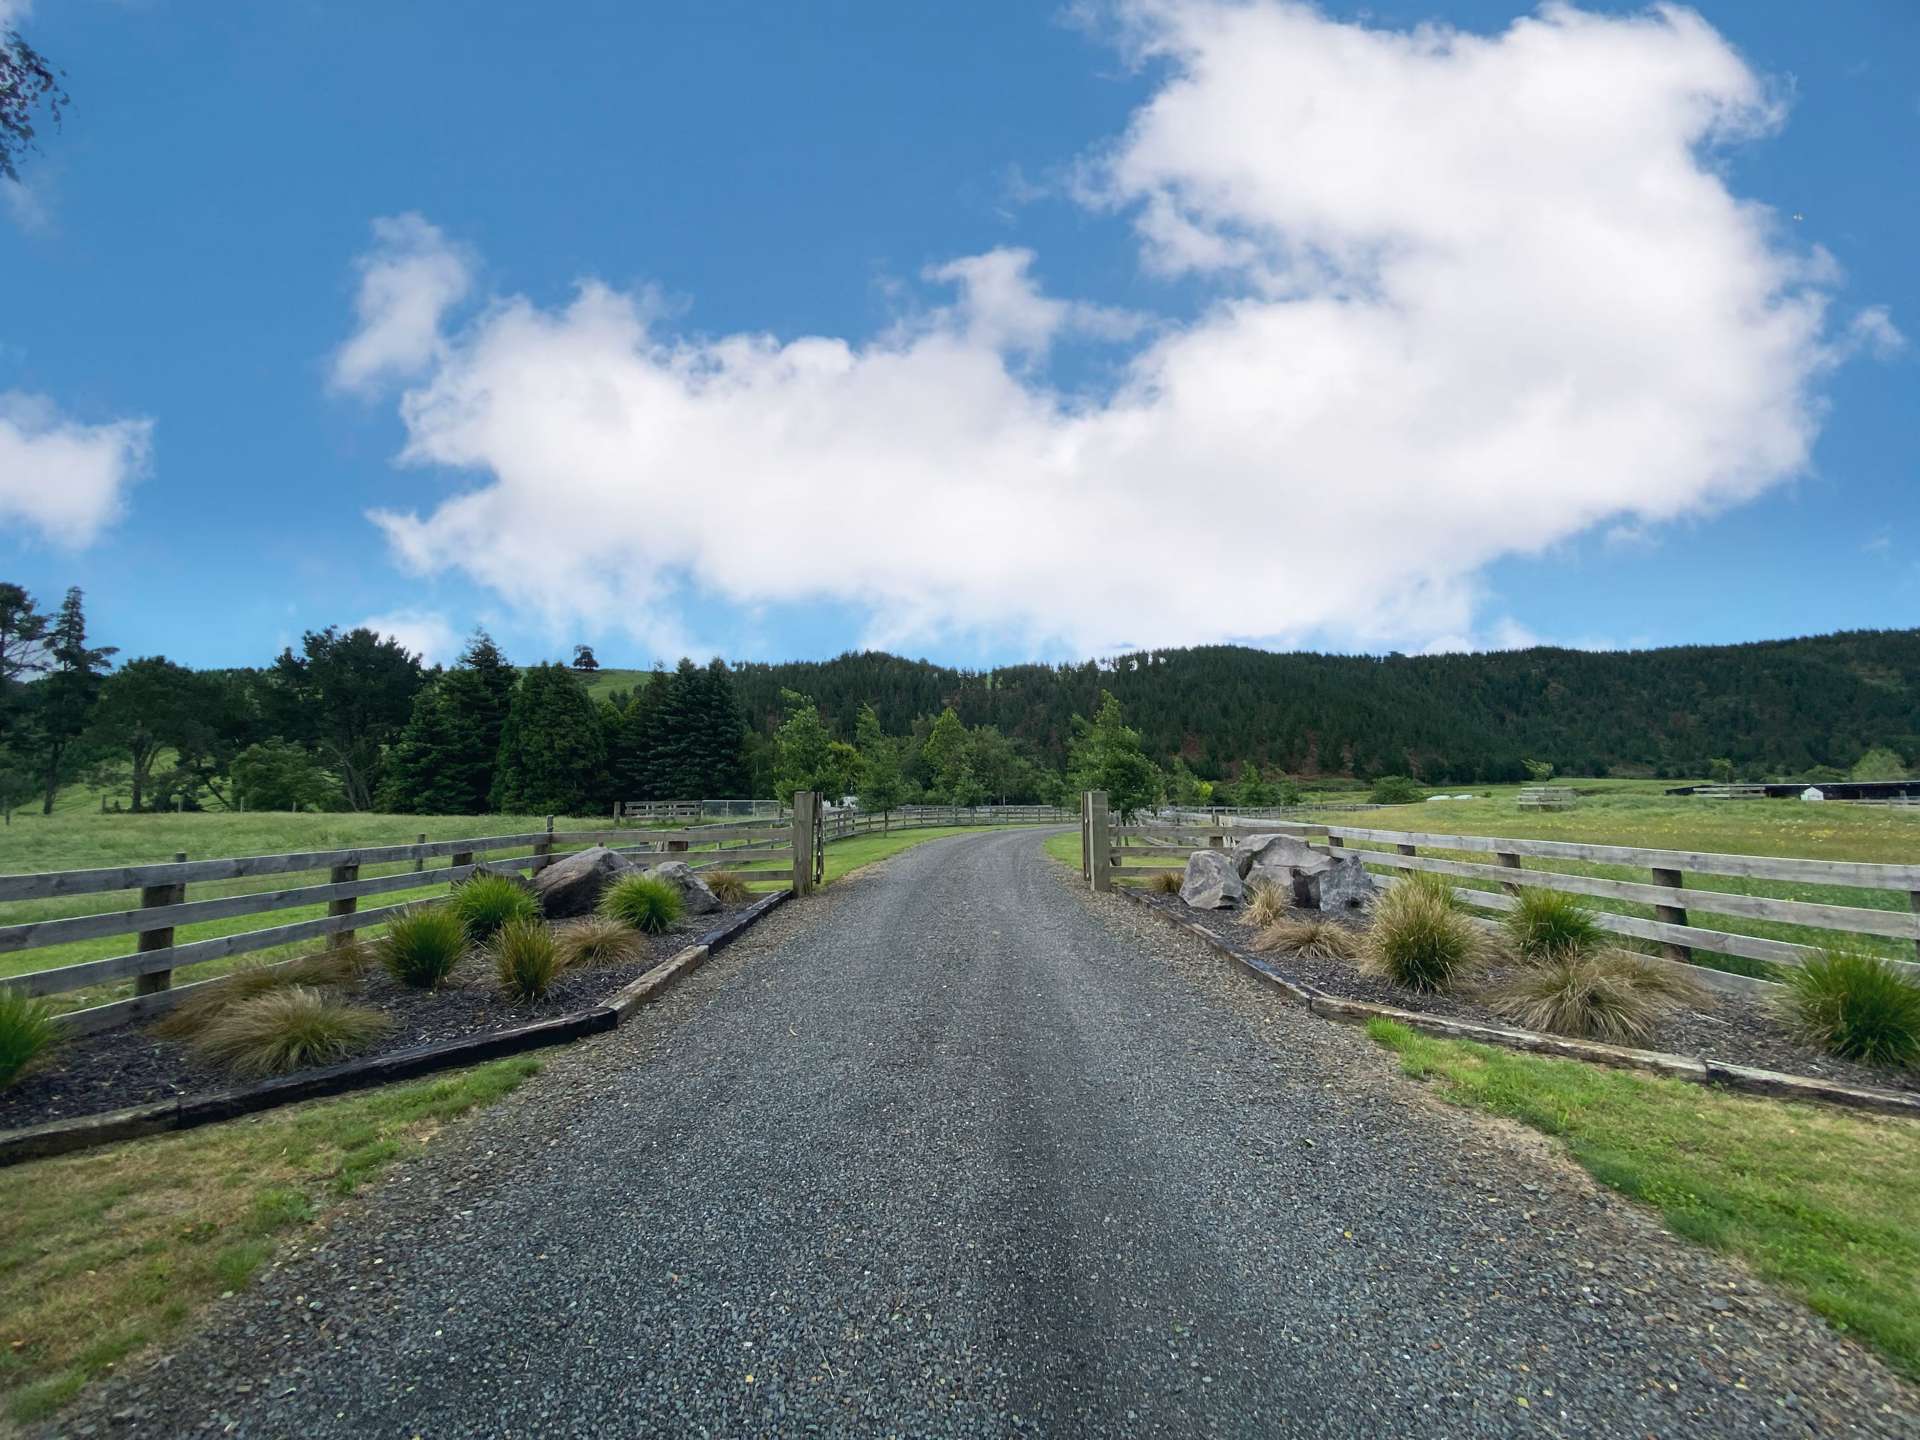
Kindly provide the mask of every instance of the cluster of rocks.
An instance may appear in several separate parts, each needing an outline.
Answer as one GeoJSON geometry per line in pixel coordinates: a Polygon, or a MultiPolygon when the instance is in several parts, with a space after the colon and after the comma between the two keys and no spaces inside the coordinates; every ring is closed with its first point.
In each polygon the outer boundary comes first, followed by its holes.
{"type": "Polygon", "coordinates": [[[1191,853],[1179,896],[1189,907],[1205,909],[1233,908],[1243,903],[1251,890],[1265,885],[1278,889],[1296,908],[1324,911],[1362,910],[1375,896],[1375,887],[1358,854],[1337,855],[1286,835],[1262,834],[1245,837],[1234,850],[1202,850],[1191,853]]]}
{"type": "Polygon", "coordinates": [[[472,874],[498,874],[524,887],[538,899],[548,919],[572,918],[592,914],[607,886],[629,875],[650,874],[673,885],[679,892],[686,915],[706,914],[722,908],[719,900],[687,863],[624,855],[602,846],[592,846],[555,862],[528,879],[514,872],[483,865],[476,866],[472,874]]]}

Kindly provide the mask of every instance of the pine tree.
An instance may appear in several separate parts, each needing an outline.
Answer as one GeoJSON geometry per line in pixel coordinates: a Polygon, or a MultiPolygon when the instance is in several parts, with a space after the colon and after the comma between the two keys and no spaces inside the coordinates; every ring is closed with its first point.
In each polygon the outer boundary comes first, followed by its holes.
{"type": "Polygon", "coordinates": [[[90,647],[87,642],[82,590],[71,586],[47,635],[47,650],[51,667],[36,696],[35,731],[38,744],[43,795],[43,814],[50,815],[75,744],[88,727],[109,658],[117,652],[117,647],[90,647]]]}
{"type": "Polygon", "coordinates": [[[1144,754],[1139,733],[1127,726],[1120,704],[1110,692],[1102,691],[1100,706],[1092,723],[1076,716],[1073,723],[1074,737],[1070,747],[1070,775],[1074,788],[1081,791],[1100,790],[1107,793],[1109,808],[1126,822],[1156,801],[1160,787],[1159,771],[1144,754]]]}
{"type": "Polygon", "coordinates": [[[597,812],[607,785],[605,740],[593,700],[566,665],[542,664],[522,671],[504,724],[491,799],[493,809],[505,813],[579,815],[597,812]]]}
{"type": "Polygon", "coordinates": [[[701,678],[701,796],[727,799],[745,794],[747,787],[744,758],[744,725],[736,696],[732,672],[724,661],[716,657],[710,661],[701,678]]]}
{"type": "Polygon", "coordinates": [[[379,796],[380,807],[398,813],[437,814],[478,814],[488,809],[503,727],[511,704],[516,673],[487,632],[477,630],[455,666],[417,692],[411,716],[389,755],[379,796]]]}
{"type": "Polygon", "coordinates": [[[669,679],[664,670],[656,666],[647,682],[637,688],[621,717],[620,728],[611,749],[609,763],[615,800],[652,800],[671,798],[663,793],[660,760],[660,712],[668,693],[669,679]]]}

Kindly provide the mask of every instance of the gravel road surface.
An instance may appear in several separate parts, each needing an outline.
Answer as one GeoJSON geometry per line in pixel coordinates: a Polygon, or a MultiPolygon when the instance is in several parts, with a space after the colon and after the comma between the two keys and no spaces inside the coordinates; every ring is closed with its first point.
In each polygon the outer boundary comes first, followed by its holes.
{"type": "Polygon", "coordinates": [[[1729,1263],[1676,1243],[1640,1212],[1599,1192],[1537,1137],[1439,1105],[1360,1035],[1291,1008],[1207,949],[1117,898],[1088,896],[1027,831],[933,841],[774,914],[633,1027],[554,1056],[544,1074],[495,1110],[456,1126],[314,1242],[227,1303],[168,1361],[116,1382],[59,1427],[64,1433],[326,1437],[749,1435],[1722,1436],[1920,1433],[1913,1396],[1870,1356],[1729,1263]]]}

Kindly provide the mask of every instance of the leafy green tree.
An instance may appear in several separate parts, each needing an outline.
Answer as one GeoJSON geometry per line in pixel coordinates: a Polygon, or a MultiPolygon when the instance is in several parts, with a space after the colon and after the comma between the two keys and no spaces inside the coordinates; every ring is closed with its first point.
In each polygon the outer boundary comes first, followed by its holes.
{"type": "Polygon", "coordinates": [[[59,613],[46,633],[50,670],[38,685],[34,708],[34,732],[39,751],[44,814],[50,815],[59,788],[65,779],[78,742],[88,727],[110,657],[117,653],[117,647],[93,647],[88,644],[82,592],[77,586],[68,588],[59,613]]]}
{"type": "Polygon", "coordinates": [[[787,690],[781,696],[788,714],[776,733],[777,753],[774,782],[776,796],[789,804],[796,791],[813,791],[835,799],[844,794],[848,781],[846,756],[835,751],[833,739],[810,696],[787,690]]]}
{"type": "Polygon", "coordinates": [[[1283,777],[1277,786],[1274,804],[1283,807],[1294,807],[1302,804],[1303,796],[1299,785],[1291,777],[1283,777]]]}
{"type": "Polygon", "coordinates": [[[1721,783],[1731,782],[1734,778],[1734,768],[1732,760],[1728,758],[1713,758],[1708,761],[1707,772],[1709,780],[1721,783]]]}
{"type": "Polygon", "coordinates": [[[1110,692],[1102,690],[1099,708],[1092,722],[1078,715],[1072,718],[1073,737],[1069,743],[1069,778],[1076,791],[1106,791],[1109,808],[1125,822],[1154,804],[1161,790],[1160,773],[1144,753],[1139,732],[1127,726],[1121,704],[1110,692]]]}
{"type": "Polygon", "coordinates": [[[1866,751],[1853,765],[1849,774],[1850,779],[1860,781],[1902,780],[1907,778],[1907,769],[1900,755],[1889,748],[1882,746],[1876,746],[1866,751]]]}
{"type": "Polygon", "coordinates": [[[339,805],[340,788],[304,747],[281,740],[268,740],[251,745],[236,756],[231,765],[230,778],[234,803],[238,808],[260,811],[332,809],[339,805]]]}
{"type": "Polygon", "coordinates": [[[883,814],[883,828],[890,828],[890,812],[906,801],[907,787],[902,770],[899,744],[883,732],[878,717],[871,704],[863,704],[856,722],[856,746],[860,761],[859,805],[864,812],[883,814]]]}
{"type": "Polygon", "coordinates": [[[453,667],[422,686],[414,697],[411,716],[388,754],[378,798],[381,808],[397,813],[466,815],[483,813],[489,806],[502,733],[511,704],[517,673],[485,630],[477,630],[453,667]]]}
{"type": "Polygon", "coordinates": [[[15,738],[21,710],[25,703],[24,683],[47,669],[46,634],[49,621],[23,587],[9,582],[0,582],[0,743],[15,738]]]}
{"type": "Polygon", "coordinates": [[[597,672],[599,666],[592,647],[585,644],[577,644],[574,649],[571,668],[588,673],[597,672]]]}
{"type": "Polygon", "coordinates": [[[1398,805],[1420,802],[1424,797],[1424,793],[1418,783],[1409,777],[1400,775],[1382,775],[1373,782],[1369,798],[1370,803],[1384,805],[1398,805]]]}
{"type": "Polygon", "coordinates": [[[1555,772],[1555,766],[1549,762],[1533,759],[1524,759],[1522,764],[1529,779],[1537,783],[1541,783],[1551,779],[1555,772]]]}
{"type": "Polygon", "coordinates": [[[1201,789],[1201,784],[1182,756],[1176,755],[1167,770],[1165,780],[1165,789],[1169,802],[1176,806],[1191,808],[1200,805],[1204,798],[1201,789]]]}
{"type": "Polygon", "coordinates": [[[1239,806],[1262,808],[1272,807],[1279,802],[1279,790],[1262,773],[1258,764],[1249,763],[1243,770],[1241,780],[1237,788],[1239,806]]]}
{"type": "Polygon", "coordinates": [[[125,756],[130,763],[130,802],[133,812],[143,811],[154,764],[164,748],[171,747],[177,752],[204,748],[202,732],[206,724],[204,700],[208,688],[194,672],[162,657],[138,657],[104,679],[90,725],[90,738],[105,748],[125,756]]]}
{"type": "Polygon", "coordinates": [[[370,810],[380,779],[385,751],[411,717],[414,695],[425,681],[420,661],[398,642],[363,627],[343,633],[336,627],[304,634],[301,655],[285,649],[274,665],[280,734],[309,745],[338,777],[349,808],[358,811],[370,810]]]}
{"type": "Polygon", "coordinates": [[[0,815],[4,815],[4,823],[10,827],[13,811],[34,795],[36,788],[33,776],[27,765],[8,752],[0,751],[0,815]]]}
{"type": "Polygon", "coordinates": [[[605,738],[591,697],[566,665],[544,663],[521,672],[503,728],[491,802],[494,810],[506,813],[579,815],[597,810],[607,781],[605,738]]]}

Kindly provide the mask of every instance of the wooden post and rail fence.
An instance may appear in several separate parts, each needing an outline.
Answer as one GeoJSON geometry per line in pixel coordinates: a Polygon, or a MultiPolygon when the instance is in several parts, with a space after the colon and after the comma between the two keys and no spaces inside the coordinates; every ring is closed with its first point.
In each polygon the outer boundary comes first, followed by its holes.
{"type": "Polygon", "coordinates": [[[788,887],[804,896],[820,881],[825,843],[890,830],[952,825],[1067,823],[1071,813],[1044,807],[909,807],[884,817],[825,811],[818,796],[802,791],[781,816],[670,827],[556,830],[551,816],[538,831],[432,841],[419,832],[412,843],[194,860],[181,851],[169,862],[0,876],[0,956],[47,950],[45,966],[0,979],[0,986],[37,997],[86,991],[99,1001],[54,1017],[68,1033],[85,1034],[161,1014],[191,996],[197,984],[175,984],[176,976],[215,961],[310,942],[344,948],[409,909],[444,898],[445,887],[468,878],[477,866],[535,874],[582,848],[601,844],[631,856],[681,859],[697,872],[728,869],[762,890],[788,887]],[[289,922],[229,934],[206,933],[212,923],[291,910],[309,913],[289,922]],[[76,960],[62,949],[131,936],[126,952],[76,960]],[[137,904],[74,914],[64,902],[98,896],[109,906],[124,892],[137,892],[137,904]],[[303,872],[325,872],[324,883],[253,885],[303,872]],[[362,910],[363,898],[406,897],[362,910]]]}
{"type": "Polygon", "coordinates": [[[1511,910],[1520,888],[1550,889],[1595,902],[1598,922],[1613,934],[1649,944],[1671,960],[1696,961],[1695,951],[1769,965],[1792,965],[1805,959],[1822,943],[1866,943],[1920,978],[1920,865],[1746,855],[1415,831],[1394,831],[1306,821],[1247,825],[1144,816],[1122,825],[1109,816],[1105,794],[1090,792],[1082,801],[1083,873],[1094,889],[1182,870],[1195,849],[1231,847],[1250,834],[1282,833],[1359,854],[1370,868],[1386,877],[1419,870],[1448,877],[1463,904],[1489,911],[1511,910]],[[1706,881],[1757,881],[1774,888],[1817,887],[1838,892],[1831,901],[1747,893],[1700,883],[1706,881]],[[1793,939],[1723,930],[1701,923],[1700,916],[1738,917],[1793,931],[1793,939]],[[1641,872],[1648,880],[1549,868],[1557,864],[1641,872]]]}

